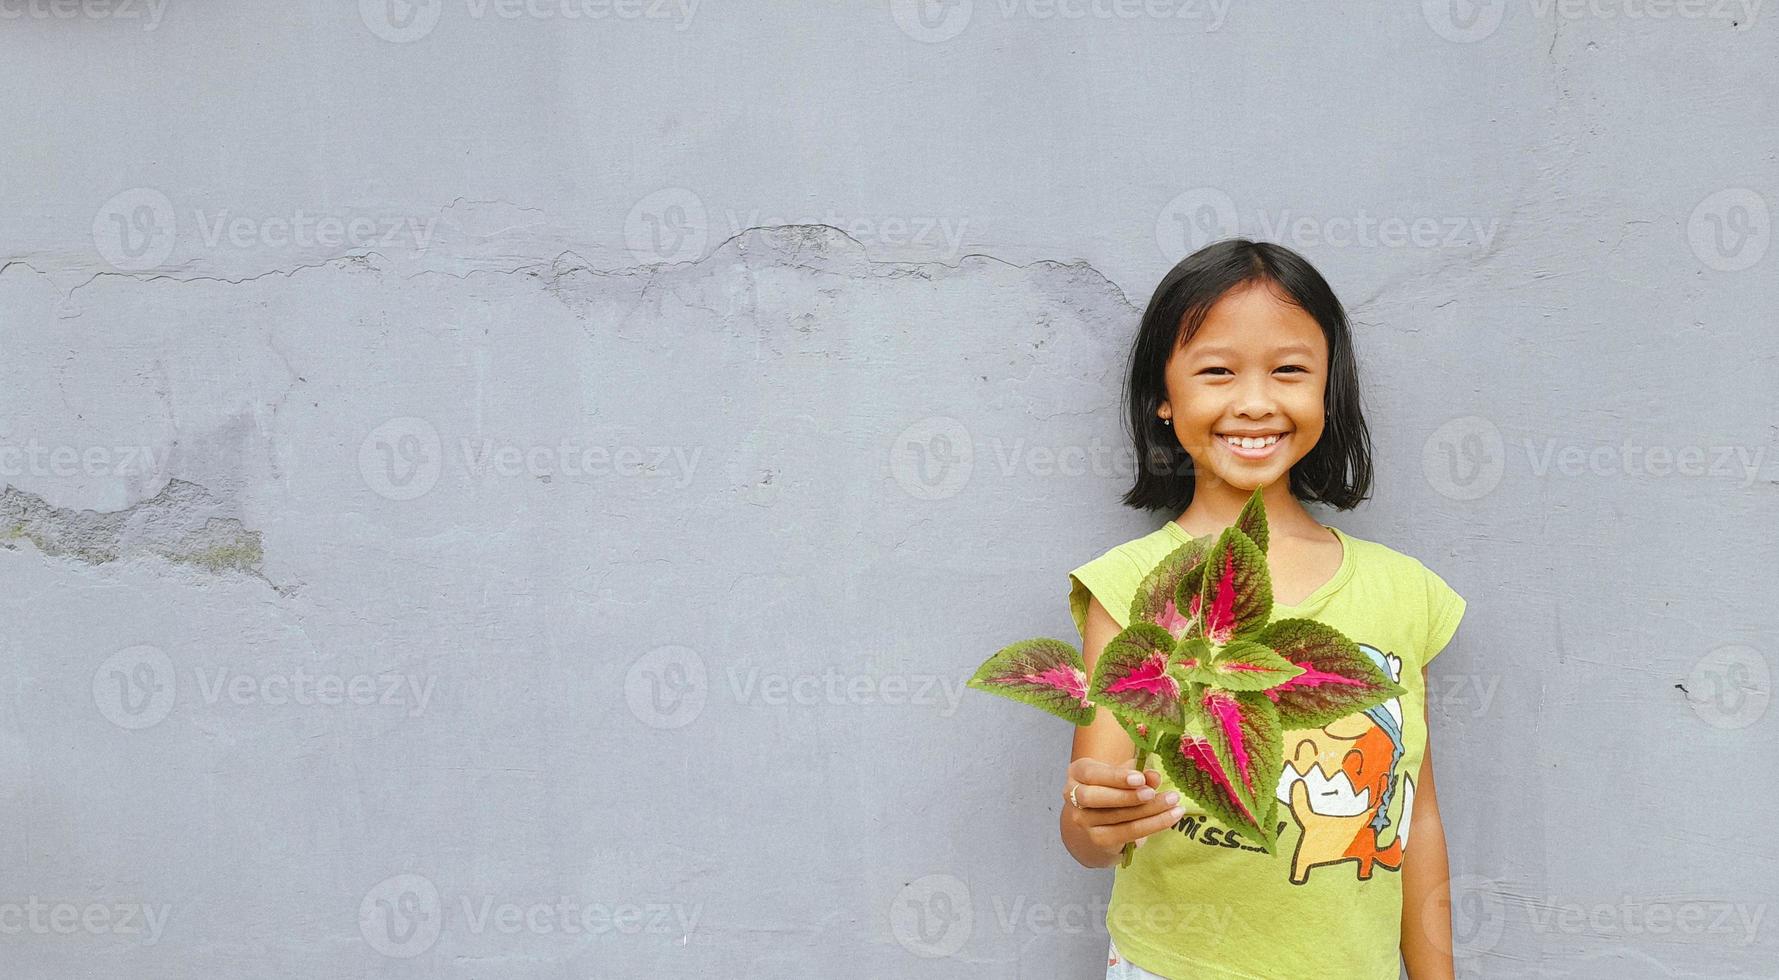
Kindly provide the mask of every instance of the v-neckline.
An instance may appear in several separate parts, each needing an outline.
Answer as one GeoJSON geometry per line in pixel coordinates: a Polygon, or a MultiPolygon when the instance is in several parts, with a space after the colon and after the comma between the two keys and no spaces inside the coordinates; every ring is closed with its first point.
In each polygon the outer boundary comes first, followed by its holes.
{"type": "MultiPolygon", "coordinates": [[[[1354,561],[1354,549],[1352,539],[1337,527],[1326,525],[1320,525],[1333,533],[1342,546],[1342,555],[1340,565],[1331,577],[1301,601],[1295,604],[1273,603],[1273,611],[1297,612],[1322,603],[1351,577],[1354,561]]],[[[1166,528],[1181,544],[1193,540],[1192,535],[1171,518],[1166,524],[1166,528]]]]}

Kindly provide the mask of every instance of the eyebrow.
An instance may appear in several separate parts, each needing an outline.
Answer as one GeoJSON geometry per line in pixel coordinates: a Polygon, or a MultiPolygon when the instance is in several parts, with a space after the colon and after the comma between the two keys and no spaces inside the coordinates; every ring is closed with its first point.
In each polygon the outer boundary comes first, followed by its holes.
{"type": "MultiPolygon", "coordinates": [[[[1272,351],[1273,355],[1298,354],[1310,357],[1313,353],[1308,346],[1300,344],[1293,344],[1277,348],[1272,351]]],[[[1203,355],[1235,356],[1237,352],[1232,348],[1225,346],[1213,346],[1199,349],[1196,353],[1203,355]]]]}

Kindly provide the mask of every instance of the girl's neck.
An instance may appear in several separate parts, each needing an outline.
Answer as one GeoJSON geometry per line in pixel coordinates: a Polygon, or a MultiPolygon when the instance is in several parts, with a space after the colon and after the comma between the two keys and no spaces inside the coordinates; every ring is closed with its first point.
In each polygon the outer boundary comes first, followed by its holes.
{"type": "MultiPolygon", "coordinates": [[[[1174,521],[1194,537],[1219,533],[1236,522],[1252,493],[1226,484],[1218,483],[1215,487],[1196,486],[1192,502],[1174,521]]],[[[1317,536],[1326,534],[1321,525],[1289,491],[1288,482],[1281,480],[1267,486],[1262,495],[1268,528],[1287,536],[1317,536]]]]}

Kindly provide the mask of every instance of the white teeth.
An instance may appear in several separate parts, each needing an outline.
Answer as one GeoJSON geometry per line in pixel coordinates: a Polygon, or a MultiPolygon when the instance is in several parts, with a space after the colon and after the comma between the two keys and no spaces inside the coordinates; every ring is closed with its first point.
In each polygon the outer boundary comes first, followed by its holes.
{"type": "Polygon", "coordinates": [[[1234,445],[1248,449],[1264,448],[1277,442],[1280,436],[1274,435],[1258,438],[1236,437],[1225,435],[1221,436],[1234,445]]]}

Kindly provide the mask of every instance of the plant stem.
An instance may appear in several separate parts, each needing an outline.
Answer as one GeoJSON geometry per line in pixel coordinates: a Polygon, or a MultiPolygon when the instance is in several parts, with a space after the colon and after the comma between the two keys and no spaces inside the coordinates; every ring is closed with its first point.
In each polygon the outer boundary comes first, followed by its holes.
{"type": "MultiPolygon", "coordinates": [[[[1140,773],[1145,772],[1147,759],[1150,753],[1157,752],[1162,733],[1158,731],[1152,735],[1148,746],[1137,746],[1135,770],[1140,773]]],[[[1134,857],[1136,842],[1132,841],[1124,845],[1120,867],[1129,867],[1134,857]]]]}

